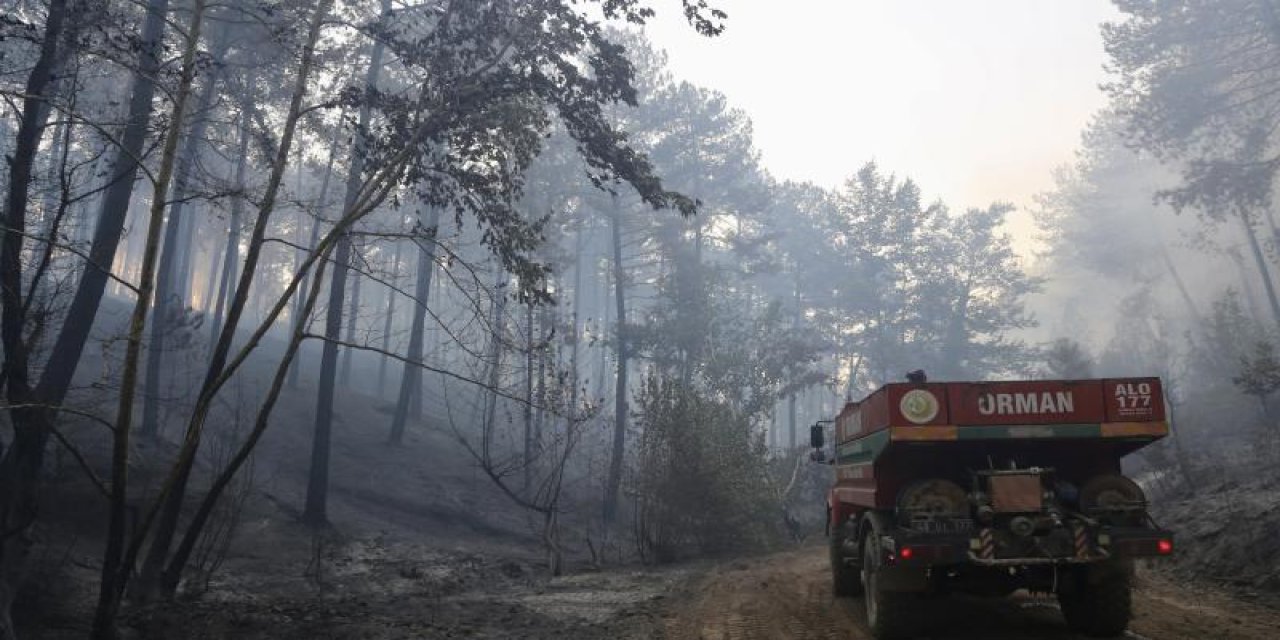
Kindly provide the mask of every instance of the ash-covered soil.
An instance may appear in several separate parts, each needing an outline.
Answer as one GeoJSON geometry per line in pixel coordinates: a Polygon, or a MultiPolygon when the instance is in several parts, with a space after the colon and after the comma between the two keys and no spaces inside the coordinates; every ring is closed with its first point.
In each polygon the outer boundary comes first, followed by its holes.
{"type": "Polygon", "coordinates": [[[553,579],[531,559],[506,559],[460,551],[449,551],[375,541],[346,542],[324,551],[320,577],[296,574],[289,581],[276,572],[235,573],[236,578],[217,581],[200,600],[135,610],[124,623],[134,638],[251,639],[547,638],[649,638],[660,632],[666,597],[687,580],[689,569],[586,571],[553,579]]]}
{"type": "MultiPolygon", "coordinates": [[[[1177,552],[1173,561],[1164,567],[1171,579],[1217,584],[1229,588],[1240,597],[1280,605],[1280,471],[1261,470],[1245,480],[1220,480],[1203,484],[1193,493],[1157,500],[1152,513],[1161,524],[1176,531],[1177,552]]],[[[1279,628],[1274,637],[1280,637],[1279,628]]]]}

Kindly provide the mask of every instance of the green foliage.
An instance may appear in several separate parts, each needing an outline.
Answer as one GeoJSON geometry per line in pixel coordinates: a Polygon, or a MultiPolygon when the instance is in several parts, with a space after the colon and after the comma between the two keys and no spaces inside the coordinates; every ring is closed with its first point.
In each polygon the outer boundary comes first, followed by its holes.
{"type": "Polygon", "coordinates": [[[716,399],[710,398],[676,380],[650,374],[637,395],[639,426],[642,430],[634,484],[638,509],[636,528],[641,549],[652,561],[665,562],[693,555],[718,555],[762,548],[780,539],[781,508],[770,482],[769,456],[762,439],[745,414],[716,399]]]}
{"type": "MultiPolygon", "coordinates": [[[[573,144],[589,184],[607,190],[622,181],[631,186],[642,202],[656,209],[671,208],[689,217],[697,208],[693,198],[665,188],[652,162],[609,115],[613,108],[638,104],[637,74],[624,43],[574,2],[543,0],[531,3],[507,1],[453,3],[438,17],[405,15],[376,30],[397,61],[412,89],[378,92],[346,91],[341,101],[348,109],[368,105],[376,109],[383,122],[369,134],[369,167],[404,166],[402,182],[424,203],[453,212],[459,227],[469,217],[481,230],[480,240],[517,279],[521,298],[547,300],[548,265],[530,256],[545,240],[545,216],[523,216],[516,206],[526,187],[527,173],[553,131],[562,132],[573,144]]],[[[605,15],[643,24],[654,12],[637,0],[598,0],[605,15]]],[[[685,14],[700,31],[716,34],[722,13],[701,3],[688,3],[685,14]]]]}
{"type": "Polygon", "coordinates": [[[867,163],[834,196],[833,205],[821,213],[821,227],[829,252],[839,279],[813,283],[826,288],[814,297],[820,318],[830,323],[842,352],[862,355],[868,374],[868,388],[899,377],[905,371],[923,368],[944,379],[979,378],[1027,370],[1035,350],[1010,336],[1010,332],[1035,325],[1025,308],[1025,298],[1040,288],[1040,280],[1027,275],[1019,263],[1008,236],[999,230],[1011,208],[1003,203],[954,215],[940,202],[924,206],[917,184],[881,173],[875,163],[867,163]]]}
{"type": "Polygon", "coordinates": [[[637,347],[666,375],[680,377],[693,387],[728,405],[756,424],[763,419],[775,403],[790,393],[822,381],[825,377],[815,368],[826,345],[809,325],[793,325],[780,302],[752,305],[748,297],[728,286],[724,274],[707,273],[698,288],[670,289],[662,288],[656,305],[646,320],[633,329],[637,347]],[[685,351],[692,342],[698,345],[696,354],[690,358],[685,351]]]}

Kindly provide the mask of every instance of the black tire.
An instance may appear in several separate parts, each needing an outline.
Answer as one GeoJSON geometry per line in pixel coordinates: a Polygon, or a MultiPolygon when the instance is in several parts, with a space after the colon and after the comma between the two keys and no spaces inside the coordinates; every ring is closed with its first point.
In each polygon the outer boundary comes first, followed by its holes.
{"type": "Polygon", "coordinates": [[[830,538],[830,557],[833,582],[833,592],[836,597],[856,597],[862,595],[863,591],[861,567],[847,562],[848,558],[844,554],[844,543],[848,534],[845,526],[835,529],[830,538]]]}
{"type": "Polygon", "coordinates": [[[1125,632],[1131,617],[1131,574],[1122,568],[1101,566],[1078,572],[1076,579],[1058,594],[1059,603],[1068,627],[1074,632],[1090,637],[1107,638],[1122,636],[1125,632]]]}
{"type": "Polygon", "coordinates": [[[921,617],[918,609],[919,599],[914,593],[895,592],[883,590],[880,586],[877,578],[881,567],[881,554],[876,534],[869,528],[868,533],[863,542],[863,586],[868,626],[871,633],[878,640],[902,640],[912,637],[918,629],[918,622],[921,617]]]}

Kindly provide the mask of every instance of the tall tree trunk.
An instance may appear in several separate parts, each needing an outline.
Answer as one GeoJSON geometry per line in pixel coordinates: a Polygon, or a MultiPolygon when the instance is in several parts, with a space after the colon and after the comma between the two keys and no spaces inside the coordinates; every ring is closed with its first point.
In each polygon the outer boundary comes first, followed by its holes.
{"type": "Polygon", "coordinates": [[[621,207],[615,195],[612,201],[611,231],[613,254],[613,275],[615,283],[617,371],[615,389],[614,433],[603,507],[603,520],[606,525],[612,525],[616,520],[625,450],[625,440],[628,409],[627,405],[628,385],[627,381],[629,349],[625,302],[625,274],[621,236],[621,207]]]}
{"type": "Polygon", "coordinates": [[[575,249],[574,284],[572,306],[570,317],[571,329],[568,337],[571,341],[570,352],[570,378],[571,384],[568,414],[571,420],[576,415],[579,396],[579,347],[581,339],[581,322],[580,309],[582,301],[582,282],[583,250],[584,246],[582,229],[579,225],[575,237],[575,249]]]}
{"type": "MultiPolygon", "coordinates": [[[[26,321],[22,296],[23,273],[22,258],[31,180],[40,139],[46,124],[48,110],[44,104],[61,42],[68,3],[64,0],[51,0],[39,54],[26,82],[14,151],[8,159],[9,168],[0,257],[0,334],[4,349],[3,369],[7,400],[12,405],[22,406],[32,403],[27,348],[23,336],[26,321]]],[[[10,411],[13,428],[13,441],[0,454],[0,555],[0,640],[14,640],[16,635],[11,616],[12,604],[20,589],[30,552],[31,538],[27,533],[34,522],[38,506],[38,486],[52,419],[47,411],[21,408],[10,411]]]]}
{"type": "MultiPolygon", "coordinates": [[[[245,199],[247,161],[250,138],[249,125],[250,110],[242,105],[239,117],[238,134],[239,138],[233,182],[235,191],[232,197],[230,216],[226,243],[222,262],[221,275],[215,300],[213,318],[210,324],[210,352],[214,349],[222,329],[224,308],[231,296],[231,287],[236,278],[243,210],[245,199]]],[[[254,76],[251,71],[245,78],[245,91],[241,98],[246,104],[251,98],[252,88],[254,84],[254,76]]]]}
{"type": "MultiPolygon", "coordinates": [[[[383,353],[380,358],[378,376],[377,393],[380,398],[384,396],[385,377],[388,358],[386,354],[390,349],[390,340],[396,308],[397,292],[387,289],[387,307],[385,315],[381,347],[383,353]]],[[[394,251],[391,275],[392,282],[398,284],[400,268],[402,246],[402,242],[396,241],[394,251]]]]}
{"type": "MultiPolygon", "coordinates": [[[[357,322],[360,310],[360,297],[362,277],[358,270],[351,270],[350,274],[352,279],[351,296],[347,317],[346,336],[346,341],[351,344],[356,344],[356,337],[357,322]]],[[[344,387],[350,387],[353,350],[352,348],[343,349],[340,378],[344,387]]]]}
{"type": "MultiPolygon", "coordinates": [[[[341,127],[335,127],[329,145],[329,158],[323,175],[320,192],[317,201],[317,208],[320,213],[326,209],[328,192],[333,172],[334,163],[338,149],[341,127]]],[[[309,252],[314,251],[320,235],[322,221],[321,216],[317,215],[312,222],[308,247],[309,252]]],[[[299,381],[299,358],[295,358],[288,372],[288,387],[297,388],[299,381]]],[[[294,309],[295,315],[301,314],[303,301],[301,292],[309,290],[309,273],[304,275],[294,309]]]]}
{"type": "MultiPolygon", "coordinates": [[[[340,338],[343,293],[345,286],[346,265],[350,257],[350,236],[344,236],[338,243],[334,256],[333,272],[331,276],[326,316],[325,341],[322,346],[322,355],[318,383],[316,417],[305,507],[302,518],[305,523],[317,527],[327,524],[327,507],[328,475],[337,361],[337,342],[340,338]]],[[[350,175],[358,175],[354,166],[350,175]]]]}
{"type": "MultiPolygon", "coordinates": [[[[339,240],[335,253],[326,312],[325,341],[323,345],[318,384],[316,418],[306,501],[302,520],[314,527],[327,523],[328,474],[338,348],[342,325],[342,309],[351,252],[351,235],[345,232],[339,240]]],[[[365,100],[360,109],[356,133],[351,148],[344,200],[344,211],[350,210],[359,194],[363,178],[370,110],[369,101],[365,100]]],[[[375,91],[382,65],[384,42],[378,38],[373,45],[365,80],[365,96],[370,99],[375,91]]],[[[380,20],[385,21],[390,13],[391,0],[382,0],[380,20]]]]}
{"type": "MultiPolygon", "coordinates": [[[[41,283],[47,273],[58,250],[58,238],[70,207],[69,192],[65,190],[62,181],[65,176],[75,127],[73,122],[57,126],[53,135],[55,144],[51,152],[51,160],[46,183],[57,186],[46,189],[43,207],[44,212],[36,251],[39,255],[27,285],[27,296],[23,303],[22,315],[26,317],[41,288],[41,283]]],[[[34,344],[43,333],[44,327],[40,327],[27,341],[34,344]]],[[[68,109],[75,109],[76,100],[73,94],[68,109]]],[[[78,70],[71,78],[72,87],[78,80],[78,70]]]]}
{"type": "Polygon", "coordinates": [[[414,396],[422,396],[422,370],[421,365],[424,361],[424,335],[434,262],[435,248],[440,212],[439,208],[431,207],[426,220],[419,223],[426,238],[420,243],[415,284],[411,326],[407,357],[402,372],[396,406],[388,439],[389,444],[398,445],[402,443],[414,396]]]}
{"type": "MultiPolygon", "coordinates": [[[[595,397],[603,401],[605,396],[608,365],[607,361],[608,349],[604,341],[598,341],[599,359],[598,374],[596,380],[595,397]]],[[[610,304],[610,279],[609,272],[599,272],[599,279],[602,286],[600,299],[603,317],[600,326],[601,331],[610,325],[611,311],[610,304]]]]}
{"type": "MultiPolygon", "coordinates": [[[[195,241],[196,225],[197,218],[189,215],[180,217],[180,223],[178,227],[177,245],[180,249],[173,266],[173,271],[170,275],[171,297],[176,299],[179,310],[186,308],[192,302],[192,258],[196,253],[195,241]]],[[[182,176],[184,183],[188,176],[182,176]]],[[[180,205],[180,200],[175,206],[180,205]]],[[[186,184],[182,186],[186,190],[186,184]]]]}
{"type": "Polygon", "coordinates": [[[791,392],[787,398],[788,426],[788,438],[787,447],[788,451],[795,449],[798,443],[797,436],[797,400],[795,392],[791,392]]]}
{"type": "Polygon", "coordinates": [[[1261,308],[1253,281],[1245,267],[1244,260],[1239,251],[1232,247],[1227,252],[1236,268],[1237,275],[1240,280],[1242,292],[1249,312],[1249,316],[1254,322],[1262,323],[1264,315],[1261,308]]]}
{"type": "Polygon", "coordinates": [[[490,339],[488,353],[488,367],[486,402],[482,423],[481,459],[487,461],[492,459],[491,454],[494,428],[497,420],[496,414],[498,393],[501,382],[501,365],[503,353],[503,327],[505,320],[504,316],[507,299],[507,282],[500,266],[495,277],[494,296],[490,326],[490,339]]]}
{"type": "Polygon", "coordinates": [[[1252,222],[1243,208],[1240,208],[1239,216],[1247,239],[1260,277],[1263,283],[1273,318],[1276,322],[1280,324],[1280,303],[1270,271],[1256,235],[1252,222]]]}
{"type": "Polygon", "coordinates": [[[57,406],[64,399],[90,334],[95,317],[109,278],[109,272],[124,228],[138,167],[138,159],[143,157],[143,150],[152,111],[156,77],[158,73],[168,0],[150,0],[142,31],[138,67],[132,78],[132,93],[120,146],[112,162],[111,182],[103,197],[92,244],[81,279],[67,312],[66,319],[53,346],[38,387],[40,397],[45,404],[57,406]]]}
{"type": "MultiPolygon", "coordinates": [[[[703,295],[702,280],[702,257],[703,237],[701,220],[687,220],[685,224],[692,224],[694,231],[693,251],[691,261],[677,257],[676,261],[677,277],[683,280],[684,295],[686,300],[692,300],[703,295]],[[694,297],[688,297],[692,293],[694,297]]],[[[682,350],[681,371],[681,383],[686,390],[692,386],[693,371],[700,356],[701,344],[705,337],[702,333],[704,329],[700,326],[685,337],[687,347],[682,350]]],[[[691,326],[687,321],[684,326],[691,326]]]]}
{"type": "Polygon", "coordinates": [[[963,290],[958,297],[959,301],[948,326],[943,359],[945,364],[944,375],[954,380],[964,379],[967,374],[968,355],[969,349],[969,307],[971,294],[969,286],[966,282],[963,290]]]}
{"type": "MultiPolygon", "coordinates": [[[[787,397],[788,425],[788,434],[787,451],[794,450],[798,443],[797,436],[797,419],[796,394],[793,390],[787,397]]],[[[792,325],[793,329],[799,328],[802,314],[801,305],[801,281],[797,278],[793,284],[793,320],[792,325]]]]}
{"type": "Polygon", "coordinates": [[[221,258],[216,238],[211,238],[208,253],[208,262],[205,277],[204,295],[201,305],[201,311],[208,317],[216,303],[215,298],[218,292],[221,258]]]}
{"type": "Polygon", "coordinates": [[[550,340],[547,308],[544,306],[539,308],[539,348],[537,362],[537,388],[535,392],[537,403],[534,421],[533,440],[533,451],[536,459],[541,449],[547,398],[547,382],[546,378],[548,361],[551,351],[549,347],[550,340]]]}
{"type": "MultiPolygon", "coordinates": [[[[201,90],[191,115],[195,117],[176,170],[173,192],[174,205],[170,208],[165,230],[156,288],[155,305],[151,320],[150,340],[147,349],[147,363],[143,395],[144,405],[139,437],[156,438],[159,434],[159,407],[160,387],[167,331],[172,318],[182,311],[184,299],[175,286],[178,256],[190,253],[189,243],[181,244],[180,239],[185,199],[190,195],[190,179],[207,126],[206,114],[211,107],[218,79],[217,73],[210,73],[201,90]]],[[[226,40],[226,29],[221,29],[214,48],[214,59],[221,58],[226,40]]],[[[157,194],[156,198],[163,199],[165,194],[157,194]]]]}
{"type": "Polygon", "coordinates": [[[1200,327],[1204,326],[1203,317],[1200,311],[1173,262],[1165,245],[1161,242],[1160,247],[1160,251],[1163,262],[1168,272],[1173,280],[1183,302],[1196,327],[1200,327]]]}
{"type": "MultiPolygon", "coordinates": [[[[425,385],[426,377],[420,372],[417,376],[417,385],[410,398],[409,415],[420,421],[425,420],[425,404],[424,400],[426,393],[425,385]]],[[[441,361],[445,358],[451,344],[444,341],[444,334],[443,327],[429,332],[432,339],[431,349],[423,354],[423,363],[430,357],[434,357],[441,361]]],[[[427,307],[423,311],[430,309],[437,318],[443,309],[442,294],[441,288],[433,285],[427,293],[427,307]]],[[[429,283],[433,283],[440,280],[444,267],[435,260],[435,247],[433,244],[431,253],[432,261],[427,265],[431,272],[429,283]]],[[[433,241],[437,237],[434,229],[431,236],[433,241]]]]}
{"type": "MultiPolygon", "coordinates": [[[[67,153],[67,144],[64,144],[64,134],[70,123],[58,121],[51,136],[51,147],[45,173],[45,180],[46,186],[42,200],[39,225],[42,229],[41,236],[48,237],[46,230],[51,224],[60,199],[59,169],[65,160],[67,153]]],[[[56,83],[51,83],[49,90],[51,94],[56,93],[56,83]]]]}
{"type": "Polygon", "coordinates": [[[535,364],[534,341],[534,323],[533,302],[526,303],[525,336],[526,360],[525,365],[525,404],[523,410],[524,429],[523,438],[523,487],[526,497],[532,483],[533,433],[534,378],[535,364]]]}
{"type": "Polygon", "coordinates": [[[770,421],[768,427],[768,438],[769,448],[771,452],[776,452],[778,447],[777,438],[778,427],[776,402],[775,405],[770,411],[769,417],[770,421]]]}
{"type": "Polygon", "coordinates": [[[94,638],[105,640],[117,637],[114,622],[131,568],[122,565],[126,539],[127,495],[131,421],[144,331],[151,306],[165,205],[165,199],[173,174],[178,145],[183,127],[183,118],[196,70],[196,56],[205,9],[205,0],[195,0],[184,49],[181,75],[164,141],[162,155],[150,209],[137,295],[130,322],[122,371],[116,421],[114,426],[110,512],[93,633],[94,638]]]}

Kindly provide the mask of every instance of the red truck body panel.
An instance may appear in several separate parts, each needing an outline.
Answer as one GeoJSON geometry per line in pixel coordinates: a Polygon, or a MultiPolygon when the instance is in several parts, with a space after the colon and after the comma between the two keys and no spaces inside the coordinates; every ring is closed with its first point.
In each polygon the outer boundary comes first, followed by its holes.
{"type": "Polygon", "coordinates": [[[1168,434],[1161,382],[1158,378],[987,382],[899,383],[886,385],[860,401],[847,403],[835,420],[836,480],[829,499],[835,524],[853,512],[869,508],[892,508],[903,485],[925,477],[965,475],[966,470],[1004,464],[1006,460],[1058,469],[1065,479],[1082,481],[1099,473],[1118,473],[1122,456],[1168,434]]]}

